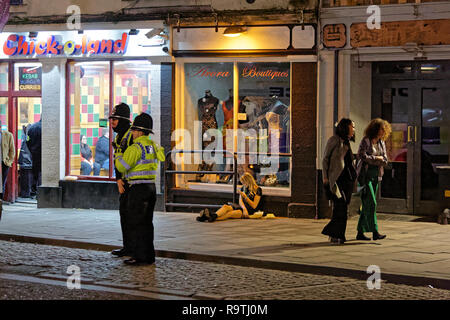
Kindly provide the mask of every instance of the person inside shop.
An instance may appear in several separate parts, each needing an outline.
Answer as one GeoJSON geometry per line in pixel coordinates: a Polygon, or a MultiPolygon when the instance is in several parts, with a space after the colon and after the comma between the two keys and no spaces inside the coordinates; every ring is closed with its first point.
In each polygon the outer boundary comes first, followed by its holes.
{"type": "Polygon", "coordinates": [[[122,157],[119,155],[115,160],[115,165],[119,172],[124,175],[130,186],[127,204],[129,215],[130,240],[131,244],[132,258],[123,261],[129,265],[153,264],[155,262],[154,233],[153,216],[156,199],[156,191],[155,182],[158,166],[158,161],[165,161],[164,148],[160,146],[150,139],[149,134],[153,132],[153,121],[150,115],[142,113],[135,118],[131,127],[133,138],[133,144],[127,148],[122,157]]]}
{"type": "Polygon", "coordinates": [[[196,220],[200,222],[206,221],[211,222],[229,219],[237,219],[260,218],[262,215],[256,213],[263,210],[263,198],[262,189],[257,184],[251,173],[246,172],[241,176],[240,181],[243,185],[239,192],[239,208],[233,204],[224,204],[219,210],[214,213],[209,213],[209,209],[202,210],[201,214],[196,220]]]}
{"type": "Polygon", "coordinates": [[[27,132],[27,146],[31,153],[32,157],[33,184],[32,189],[32,197],[37,196],[37,187],[41,185],[41,175],[42,167],[41,163],[42,153],[42,141],[41,137],[42,129],[42,118],[39,121],[31,125],[27,132]]]}
{"type": "Polygon", "coordinates": [[[360,143],[358,151],[358,162],[357,166],[358,182],[363,187],[361,193],[361,200],[362,204],[359,211],[360,215],[357,227],[357,240],[371,240],[363,234],[366,232],[372,232],[374,240],[384,239],[386,236],[379,233],[376,215],[377,202],[376,197],[377,192],[384,173],[384,169],[388,164],[387,152],[385,142],[392,131],[390,123],[380,118],[376,118],[371,121],[364,131],[364,136],[360,143]]]}
{"type": "Polygon", "coordinates": [[[348,213],[348,208],[355,185],[356,177],[356,171],[353,164],[353,154],[351,149],[350,142],[355,140],[355,124],[351,119],[342,118],[335,129],[335,134],[328,139],[323,156],[323,184],[328,199],[332,201],[333,205],[332,217],[329,223],[322,229],[322,234],[327,235],[331,243],[343,244],[346,240],[345,234],[346,230],[348,213]]]}
{"type": "Polygon", "coordinates": [[[92,151],[90,147],[87,143],[87,139],[85,135],[80,135],[80,142],[81,164],[81,170],[80,168],[81,175],[90,175],[94,168],[94,163],[92,153],[92,151]]]}
{"type": "Polygon", "coordinates": [[[33,183],[32,158],[31,152],[28,148],[26,141],[27,131],[31,125],[25,126],[23,124],[22,129],[21,147],[18,162],[19,167],[20,191],[20,197],[25,198],[31,198],[32,187],[33,183]]]}
{"type": "Polygon", "coordinates": [[[107,128],[102,128],[102,135],[98,140],[95,149],[94,175],[96,176],[100,175],[100,170],[102,169],[109,170],[109,129],[107,128]]]}

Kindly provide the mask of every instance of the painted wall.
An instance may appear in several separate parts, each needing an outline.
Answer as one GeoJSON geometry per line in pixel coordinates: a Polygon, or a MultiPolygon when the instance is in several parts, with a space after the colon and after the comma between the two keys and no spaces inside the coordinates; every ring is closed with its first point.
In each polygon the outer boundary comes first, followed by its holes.
{"type": "Polygon", "coordinates": [[[12,15],[17,14],[25,14],[29,16],[65,15],[68,6],[73,5],[78,5],[81,10],[81,14],[97,14],[105,12],[115,12],[125,8],[153,7],[182,6],[210,6],[217,11],[228,10],[270,9],[286,9],[293,10],[297,8],[314,8],[317,2],[316,0],[258,0],[251,4],[244,0],[173,0],[169,1],[165,0],[143,0],[134,5],[134,1],[110,0],[62,0],[58,1],[50,0],[24,0],[24,5],[20,6],[12,6],[11,11],[12,15]]]}

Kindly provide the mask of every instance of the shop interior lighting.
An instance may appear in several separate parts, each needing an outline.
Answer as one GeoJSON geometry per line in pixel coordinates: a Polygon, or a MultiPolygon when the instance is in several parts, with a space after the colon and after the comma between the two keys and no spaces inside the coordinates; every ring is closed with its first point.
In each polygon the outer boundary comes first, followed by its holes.
{"type": "Polygon", "coordinates": [[[36,38],[38,34],[38,32],[32,31],[30,32],[29,33],[29,38],[36,38]]]}
{"type": "Polygon", "coordinates": [[[139,30],[135,29],[130,29],[129,33],[127,34],[132,35],[137,35],[139,32],[139,30]]]}
{"type": "Polygon", "coordinates": [[[243,26],[231,26],[229,27],[228,27],[224,30],[223,35],[229,37],[237,37],[239,36],[243,33],[247,31],[247,28],[243,26]]]}

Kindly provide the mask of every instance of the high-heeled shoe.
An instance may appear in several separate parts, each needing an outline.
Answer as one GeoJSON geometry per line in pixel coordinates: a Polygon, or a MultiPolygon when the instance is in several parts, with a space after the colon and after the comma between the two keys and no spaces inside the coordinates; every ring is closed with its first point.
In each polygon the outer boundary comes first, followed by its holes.
{"type": "Polygon", "coordinates": [[[377,240],[386,238],[386,235],[382,235],[377,232],[373,232],[373,240],[377,240]]]}
{"type": "Polygon", "coordinates": [[[364,240],[368,241],[371,240],[371,239],[365,236],[364,233],[360,232],[359,231],[356,237],[357,240],[364,240]]]}
{"type": "Polygon", "coordinates": [[[217,218],[219,216],[215,213],[211,213],[210,218],[209,216],[208,222],[214,222],[217,218]]]}
{"type": "Polygon", "coordinates": [[[195,219],[200,222],[204,222],[204,221],[208,220],[209,216],[206,215],[206,210],[208,209],[204,209],[200,211],[200,216],[199,216],[195,219]]]}

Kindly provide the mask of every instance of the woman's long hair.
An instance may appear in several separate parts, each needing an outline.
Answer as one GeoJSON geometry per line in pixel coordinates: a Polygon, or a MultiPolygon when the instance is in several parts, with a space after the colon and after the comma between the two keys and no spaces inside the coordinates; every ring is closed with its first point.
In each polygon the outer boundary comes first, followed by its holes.
{"type": "Polygon", "coordinates": [[[92,157],[92,151],[87,143],[83,143],[82,140],[84,136],[85,135],[80,135],[80,152],[84,159],[89,160],[88,158],[92,157]]]}
{"type": "Polygon", "coordinates": [[[383,137],[380,138],[384,141],[386,141],[390,135],[392,130],[391,126],[389,122],[380,118],[374,118],[376,119],[372,119],[366,128],[364,132],[365,137],[369,138],[371,140],[376,139],[381,128],[382,130],[383,128],[384,132],[383,137]]]}
{"type": "Polygon", "coordinates": [[[347,118],[342,118],[336,127],[335,132],[341,139],[346,140],[355,141],[355,134],[351,137],[350,138],[348,137],[349,131],[349,127],[350,125],[354,125],[354,123],[351,119],[347,118]]]}
{"type": "Polygon", "coordinates": [[[258,186],[255,180],[251,174],[247,172],[246,172],[241,176],[240,181],[245,187],[249,188],[249,191],[253,193],[256,193],[258,186]]]}

